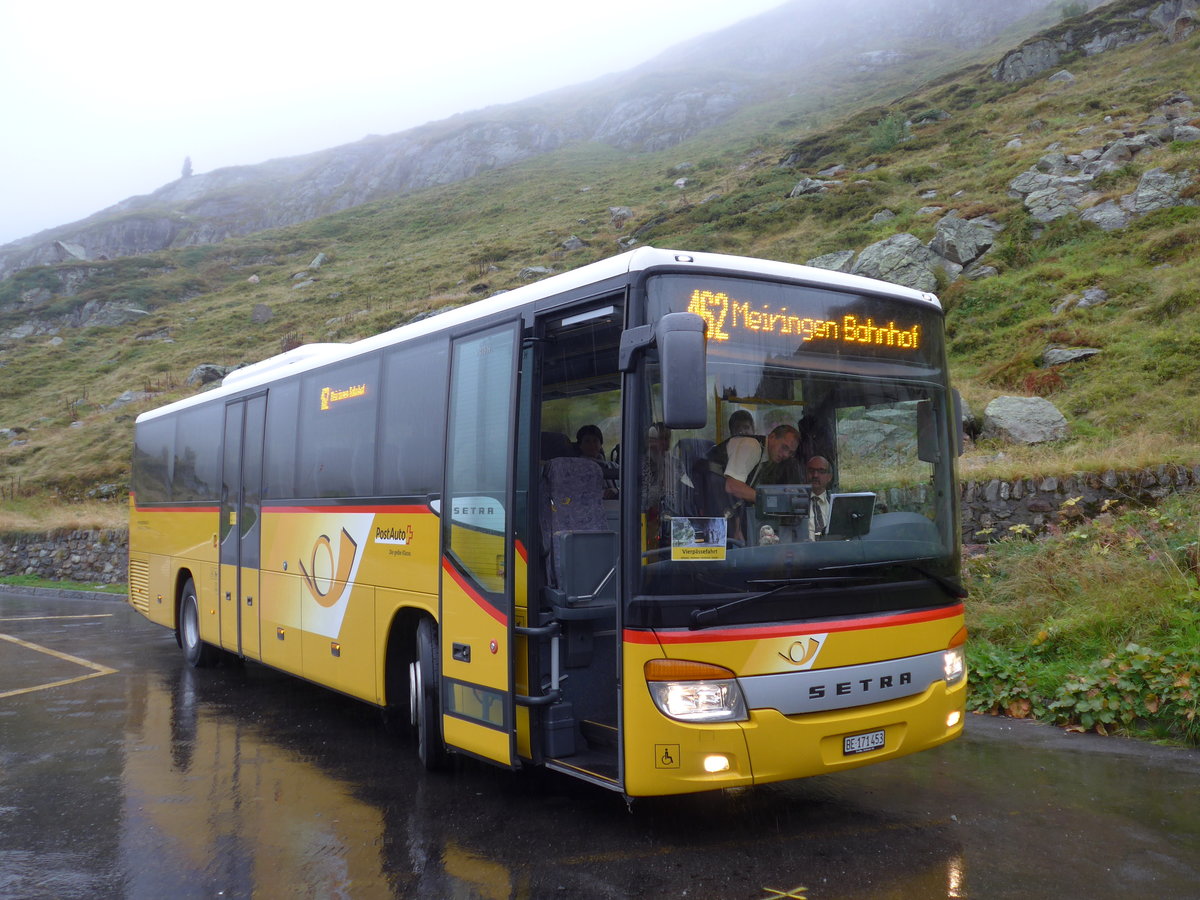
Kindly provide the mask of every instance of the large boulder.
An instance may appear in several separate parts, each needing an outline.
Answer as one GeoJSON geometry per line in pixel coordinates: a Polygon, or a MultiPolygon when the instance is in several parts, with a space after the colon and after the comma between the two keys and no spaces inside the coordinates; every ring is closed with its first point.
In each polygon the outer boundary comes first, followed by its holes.
{"type": "Polygon", "coordinates": [[[1024,205],[1034,219],[1040,222],[1049,222],[1067,215],[1076,211],[1079,203],[1084,197],[1092,176],[1047,176],[1050,180],[1046,187],[1031,192],[1024,198],[1024,205]]]}
{"type": "Polygon", "coordinates": [[[1132,205],[1134,213],[1140,216],[1162,209],[1182,204],[1182,192],[1190,183],[1191,179],[1185,174],[1173,175],[1160,168],[1154,168],[1143,174],[1133,195],[1132,205]]]}
{"type": "Polygon", "coordinates": [[[198,365],[191,371],[185,380],[187,386],[195,387],[218,382],[237,366],[228,366],[208,363],[198,365]]]}
{"type": "Polygon", "coordinates": [[[1001,396],[991,401],[985,409],[982,436],[1014,443],[1033,444],[1064,439],[1068,434],[1068,426],[1064,416],[1051,402],[1040,397],[1001,396]]]}
{"type": "Polygon", "coordinates": [[[1059,43],[1046,39],[1042,39],[1025,45],[1007,54],[991,71],[992,78],[1006,83],[1013,83],[1025,80],[1058,65],[1064,49],[1059,43]]]}
{"type": "Polygon", "coordinates": [[[942,258],[965,267],[976,260],[992,247],[995,239],[993,231],[985,226],[960,218],[956,215],[948,215],[939,221],[935,229],[935,234],[928,248],[942,258]]]}
{"type": "Polygon", "coordinates": [[[1107,200],[1081,213],[1080,218],[1095,225],[1105,231],[1112,231],[1121,229],[1127,226],[1131,219],[1131,214],[1115,201],[1107,200]]]}
{"type": "Polygon", "coordinates": [[[857,416],[841,420],[838,427],[838,444],[839,454],[842,458],[853,457],[881,462],[899,463],[912,458],[917,453],[915,424],[917,416],[916,405],[910,405],[864,411],[857,416]]]}
{"type": "Polygon", "coordinates": [[[851,271],[855,273],[924,291],[933,292],[936,288],[936,268],[955,269],[950,274],[955,278],[961,269],[939,257],[912,234],[901,233],[869,246],[861,252],[851,271]]]}
{"type": "Polygon", "coordinates": [[[851,271],[855,255],[854,250],[844,250],[831,252],[808,260],[806,265],[813,267],[840,272],[847,273],[851,271]]]}
{"type": "Polygon", "coordinates": [[[790,199],[807,195],[823,193],[827,191],[829,187],[842,184],[840,180],[824,180],[804,177],[795,185],[789,194],[790,199]]]}
{"type": "Polygon", "coordinates": [[[1042,360],[1044,366],[1057,366],[1080,361],[1101,353],[1101,349],[1082,347],[1049,347],[1043,353],[1042,360]]]}

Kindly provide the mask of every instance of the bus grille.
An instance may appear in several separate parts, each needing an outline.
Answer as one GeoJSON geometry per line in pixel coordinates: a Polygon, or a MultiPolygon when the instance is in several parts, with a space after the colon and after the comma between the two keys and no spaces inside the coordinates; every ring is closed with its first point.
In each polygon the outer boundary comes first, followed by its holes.
{"type": "Polygon", "coordinates": [[[149,615],[149,583],[148,562],[141,560],[135,560],[131,559],[129,563],[128,578],[130,604],[144,615],[149,615]]]}

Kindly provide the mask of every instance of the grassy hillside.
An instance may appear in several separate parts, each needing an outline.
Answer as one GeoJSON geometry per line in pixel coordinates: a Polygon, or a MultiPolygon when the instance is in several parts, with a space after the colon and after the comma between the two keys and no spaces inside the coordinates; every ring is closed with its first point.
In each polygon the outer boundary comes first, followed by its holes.
{"type": "MultiPolygon", "coordinates": [[[[78,329],[6,342],[0,352],[0,429],[21,429],[0,445],[0,490],[47,490],[78,498],[106,484],[125,488],[132,418],[139,411],[192,392],[183,384],[194,365],[255,361],[302,342],[351,340],[402,324],[423,311],[471,301],[521,283],[520,269],[537,264],[562,271],[619,252],[618,238],[636,235],[641,244],[745,254],[802,262],[827,251],[861,248],[901,231],[929,241],[938,218],[951,208],[968,217],[986,213],[1006,227],[986,263],[999,269],[996,277],[939,285],[949,316],[953,373],[976,412],[999,393],[1043,393],[1067,415],[1073,436],[1059,445],[1027,451],[980,445],[965,463],[970,472],[1051,472],[1198,458],[1195,395],[1200,385],[1200,310],[1198,306],[1200,207],[1177,207],[1108,234],[1071,216],[1040,228],[1008,193],[1007,184],[1058,141],[1067,153],[1101,145],[1135,128],[1173,93],[1198,83],[1199,36],[1171,46],[1156,38],[1123,50],[1065,61],[1076,82],[1053,84],[1043,76],[1016,86],[992,82],[984,62],[931,82],[902,99],[840,118],[816,98],[801,96],[750,110],[719,131],[659,155],[635,155],[600,146],[574,148],[466,182],[360,208],[277,232],[143,258],[81,263],[24,272],[0,286],[0,330],[9,331],[28,315],[17,301],[40,287],[55,293],[65,277],[83,280],[78,294],[53,301],[59,314],[90,302],[140,305],[151,313],[132,326],[78,329]],[[817,197],[789,199],[796,180],[835,163],[851,168],[841,186],[817,197]],[[1101,355],[1051,370],[1039,367],[1041,352],[1050,344],[1100,348],[1101,355]],[[1108,291],[1109,303],[1056,315],[1051,310],[1063,296],[1092,287],[1108,291]],[[948,113],[889,136],[887,125],[937,111],[948,113]],[[128,390],[153,392],[153,398],[114,409],[106,408],[128,390]],[[629,223],[613,224],[609,206],[632,207],[629,223]],[[574,234],[588,243],[582,250],[564,251],[560,244],[574,234]],[[872,215],[886,207],[898,215],[873,225],[872,215]],[[319,252],[325,265],[300,275],[319,252]]],[[[1145,152],[1102,183],[1107,197],[1129,192],[1147,168],[1200,172],[1200,141],[1145,152]]]]}

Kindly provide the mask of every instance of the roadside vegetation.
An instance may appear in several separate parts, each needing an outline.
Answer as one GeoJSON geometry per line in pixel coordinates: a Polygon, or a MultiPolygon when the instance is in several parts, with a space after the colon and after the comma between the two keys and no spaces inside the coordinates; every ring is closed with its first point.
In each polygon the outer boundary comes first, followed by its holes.
{"type": "Polygon", "coordinates": [[[1200,494],[1174,494],[1154,508],[1113,503],[1094,517],[1083,516],[1076,501],[1065,501],[1054,525],[1035,537],[1025,526],[1016,526],[983,554],[967,560],[964,567],[971,596],[967,605],[970,677],[969,708],[977,712],[1039,719],[1075,730],[1124,735],[1200,746],[1200,499],[1200,494]]]}
{"type": "Polygon", "coordinates": [[[43,588],[55,590],[71,590],[110,594],[119,597],[127,595],[128,591],[127,584],[102,584],[64,580],[53,580],[23,575],[13,575],[11,576],[0,576],[0,589],[6,586],[33,588],[43,588]]]}
{"type": "Polygon", "coordinates": [[[42,490],[19,494],[15,497],[7,493],[0,502],[0,534],[25,533],[35,534],[69,532],[79,530],[124,530],[128,524],[128,508],[123,500],[104,501],[94,500],[67,502],[55,495],[42,490]]]}

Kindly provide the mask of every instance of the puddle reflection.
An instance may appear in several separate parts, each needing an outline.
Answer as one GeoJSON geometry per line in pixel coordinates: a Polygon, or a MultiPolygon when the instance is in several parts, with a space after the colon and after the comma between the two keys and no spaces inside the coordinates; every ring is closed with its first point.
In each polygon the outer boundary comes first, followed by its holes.
{"type": "Polygon", "coordinates": [[[409,743],[386,734],[372,710],[256,666],[201,673],[183,669],[131,682],[123,783],[122,863],[131,896],[150,895],[169,886],[175,896],[429,896],[503,899],[549,896],[828,897],[964,897],[964,864],[948,823],[883,815],[845,795],[833,778],[756,790],[638,802],[631,814],[618,796],[547,773],[509,773],[466,762],[453,776],[430,776],[419,767],[409,743]]]}

